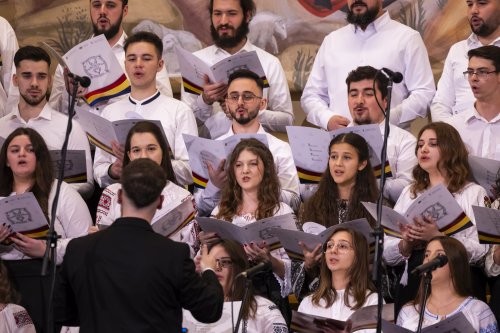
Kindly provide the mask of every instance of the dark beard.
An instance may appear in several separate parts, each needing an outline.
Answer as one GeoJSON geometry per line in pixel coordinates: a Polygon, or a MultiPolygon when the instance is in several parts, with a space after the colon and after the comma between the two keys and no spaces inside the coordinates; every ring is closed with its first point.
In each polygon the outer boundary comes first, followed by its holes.
{"type": "Polygon", "coordinates": [[[212,23],[211,26],[211,36],[214,42],[214,44],[220,48],[224,49],[228,48],[232,48],[236,46],[248,35],[249,31],[249,25],[244,19],[241,24],[235,31],[235,35],[232,37],[223,36],[219,36],[219,35],[212,23]]]}
{"type": "MultiPolygon", "coordinates": [[[[358,15],[354,14],[352,10],[349,8],[348,13],[346,18],[347,22],[361,27],[366,27],[376,19],[380,9],[378,5],[374,6],[376,7],[371,8],[367,8],[367,10],[364,14],[360,15],[358,15]]],[[[355,1],[355,3],[353,5],[357,3],[355,1]]]]}
{"type": "Polygon", "coordinates": [[[485,23],[483,23],[480,27],[479,29],[474,29],[472,25],[469,26],[471,26],[471,30],[478,36],[483,37],[487,37],[491,35],[495,30],[496,29],[492,26],[488,25],[485,23]]]}
{"type": "Polygon", "coordinates": [[[120,15],[120,17],[118,21],[115,25],[111,25],[109,29],[105,31],[100,30],[98,29],[96,24],[93,24],[93,28],[94,36],[97,36],[103,34],[107,40],[109,40],[115,37],[119,32],[121,25],[123,17],[123,15],[120,15]]]}
{"type": "Polygon", "coordinates": [[[248,116],[244,117],[236,118],[235,114],[237,113],[235,112],[231,114],[231,115],[234,120],[239,124],[241,125],[245,125],[249,123],[258,116],[259,111],[255,111],[257,112],[251,113],[249,111],[248,116]]]}

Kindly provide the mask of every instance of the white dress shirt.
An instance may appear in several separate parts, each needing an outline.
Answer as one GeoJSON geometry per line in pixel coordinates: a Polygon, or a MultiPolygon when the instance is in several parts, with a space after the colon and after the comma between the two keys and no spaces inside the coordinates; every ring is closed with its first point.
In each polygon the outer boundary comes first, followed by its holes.
{"type": "MultiPolygon", "coordinates": [[[[299,180],[289,144],[279,139],[268,133],[260,126],[256,134],[265,134],[267,138],[269,149],[274,157],[274,161],[281,186],[281,193],[280,200],[290,206],[297,210],[300,202],[299,189],[299,180]]],[[[201,216],[207,216],[217,206],[220,200],[221,189],[217,188],[209,179],[205,189],[195,188],[194,194],[198,210],[201,216]]],[[[230,126],[229,131],[224,135],[216,140],[222,140],[235,134],[230,126]]]]}
{"type": "MultiPolygon", "coordinates": [[[[6,137],[16,129],[20,127],[27,127],[36,130],[43,138],[49,150],[61,150],[65,138],[68,120],[67,116],[56,111],[46,103],[39,115],[26,121],[21,116],[17,106],[11,113],[0,119],[0,131],[1,135],[6,137]]],[[[72,120],[72,130],[69,137],[68,146],[68,150],[84,150],[86,158],[87,183],[73,183],[69,185],[79,192],[85,199],[91,197],[94,189],[92,161],[90,150],[90,146],[85,132],[76,120],[72,120]]]]}
{"type": "MultiPolygon", "coordinates": [[[[122,187],[120,183],[115,183],[105,188],[102,194],[97,208],[96,217],[96,224],[110,225],[121,216],[121,205],[118,201],[118,192],[122,187]]],[[[170,203],[181,200],[187,197],[192,200],[194,200],[189,192],[183,188],[169,181],[161,193],[163,196],[162,208],[157,210],[151,222],[152,225],[161,218],[171,211],[170,203]]],[[[197,222],[194,220],[169,238],[175,241],[187,243],[190,247],[191,254],[192,258],[199,249],[199,245],[197,222]]]]}
{"type": "MultiPolygon", "coordinates": [[[[63,70],[61,65],[58,65],[55,73],[49,102],[52,107],[58,111],[67,114],[68,110],[68,93],[67,93],[63,76],[63,70]]],[[[78,99],[75,109],[76,108],[84,110],[88,110],[99,115],[105,107],[122,99],[127,97],[126,93],[125,95],[118,96],[92,107],[86,104],[82,99],[78,99]]],[[[173,96],[172,90],[169,77],[165,67],[156,75],[157,88],[164,95],[171,97],[173,96]]],[[[124,32],[117,43],[111,47],[114,54],[125,74],[125,55],[124,44],[127,36],[124,32]]]]}
{"type": "MultiPolygon", "coordinates": [[[[465,187],[458,192],[453,193],[454,198],[474,225],[466,229],[460,231],[451,236],[461,242],[465,247],[469,256],[469,262],[476,265],[479,264],[488,251],[488,246],[479,243],[475,219],[472,207],[472,205],[485,207],[484,200],[487,195],[486,191],[480,186],[474,183],[468,183],[465,187]]],[[[389,265],[395,266],[405,262],[407,258],[402,255],[399,250],[399,243],[401,239],[391,236],[385,235],[383,256],[389,265]]],[[[393,209],[404,216],[408,208],[418,197],[412,199],[410,189],[412,185],[408,185],[403,191],[399,199],[393,209]]]]}
{"type": "Polygon", "coordinates": [[[12,77],[15,72],[14,56],[18,49],[18,42],[14,30],[6,19],[0,16],[0,96],[0,118],[7,114],[13,106],[17,105],[19,96],[18,89],[11,84],[12,77]]]}
{"type": "MultiPolygon", "coordinates": [[[[92,219],[86,204],[78,193],[66,183],[62,181],[56,213],[55,226],[55,230],[60,237],[57,242],[57,253],[56,264],[60,265],[63,260],[67,245],[71,239],[87,235],[88,229],[92,224],[92,219]]],[[[30,259],[32,258],[19,251],[13,245],[5,246],[0,244],[0,257],[4,260],[19,260],[30,259]]],[[[56,181],[54,181],[49,195],[48,206],[49,221],[54,197],[56,190],[56,181]]]]}
{"type": "MultiPolygon", "coordinates": [[[[162,95],[158,90],[155,94],[141,101],[133,99],[130,95],[123,99],[106,107],[101,116],[111,121],[126,119],[133,119],[156,120],[160,121],[167,139],[169,148],[173,154],[172,164],[178,183],[182,185],[192,184],[192,180],[191,169],[189,165],[189,159],[187,151],[182,135],[184,133],[196,136],[198,135],[195,119],[192,112],[186,104],[173,98],[162,95]]],[[[117,158],[99,148],[96,148],[94,163],[94,177],[101,187],[105,187],[118,181],[109,177],[108,170],[111,165],[117,158]]]]}
{"type": "MultiPolygon", "coordinates": [[[[462,73],[468,69],[468,51],[479,47],[483,46],[475,34],[471,34],[468,39],[460,41],[452,45],[445,61],[442,74],[437,86],[437,90],[431,105],[431,113],[433,121],[443,121],[466,110],[473,108],[475,99],[468,81],[462,73]]],[[[500,36],[493,41],[491,45],[495,45],[500,47],[500,36]]]]}
{"type": "Polygon", "coordinates": [[[302,95],[301,104],[307,116],[308,121],[326,130],[330,118],[335,115],[339,115],[351,120],[347,99],[347,86],[345,82],[349,72],[360,66],[365,66],[369,65],[379,69],[385,67],[402,73],[404,78],[402,83],[394,84],[392,98],[390,123],[397,125],[410,121],[417,117],[426,117],[429,105],[434,95],[435,89],[434,81],[426,48],[419,33],[405,25],[391,19],[387,12],[366,27],[364,31],[351,24],[332,32],[326,36],[318,51],[310,74],[302,95]]]}
{"type": "Polygon", "coordinates": [[[455,116],[451,117],[446,120],[449,124],[456,128],[465,144],[470,154],[476,156],[491,159],[500,160],[500,109],[498,110],[498,114],[492,120],[488,121],[477,112],[473,105],[472,107],[455,116]]]}
{"type": "MultiPolygon", "coordinates": [[[[489,333],[498,332],[498,326],[495,317],[487,304],[472,297],[467,297],[457,308],[449,314],[445,316],[434,314],[425,309],[422,328],[438,323],[443,320],[461,312],[463,313],[476,332],[485,333],[489,333]]],[[[400,312],[397,319],[397,325],[413,331],[417,329],[419,321],[419,313],[412,303],[403,307],[400,312]]]]}
{"type": "MultiPolygon", "coordinates": [[[[268,104],[267,109],[259,111],[259,122],[263,125],[266,130],[285,132],[286,127],[293,124],[294,117],[289,89],[286,77],[284,71],[278,58],[248,42],[237,53],[256,51],[269,83],[269,88],[264,89],[263,96],[268,99],[268,104]]],[[[211,105],[206,105],[201,96],[185,92],[181,90],[182,101],[186,102],[193,110],[197,119],[208,129],[209,133],[204,133],[200,128],[200,136],[213,138],[217,138],[227,132],[231,126],[231,121],[222,111],[218,102],[211,105]]],[[[213,45],[193,53],[198,57],[210,65],[212,65],[232,55],[214,45],[213,45]]]]}
{"type": "MultiPolygon", "coordinates": [[[[312,295],[305,297],[300,304],[298,310],[300,312],[312,315],[319,316],[342,321],[347,321],[349,318],[355,311],[345,304],[344,300],[345,290],[337,290],[337,297],[333,304],[329,307],[326,307],[326,301],[323,299],[320,300],[320,307],[312,303],[312,295]]],[[[378,304],[378,293],[370,293],[367,297],[362,307],[378,304]]],[[[372,333],[376,331],[375,329],[368,329],[364,330],[358,330],[359,333],[372,333]]],[[[351,294],[349,297],[349,304],[355,304],[354,299],[351,294]]]]}

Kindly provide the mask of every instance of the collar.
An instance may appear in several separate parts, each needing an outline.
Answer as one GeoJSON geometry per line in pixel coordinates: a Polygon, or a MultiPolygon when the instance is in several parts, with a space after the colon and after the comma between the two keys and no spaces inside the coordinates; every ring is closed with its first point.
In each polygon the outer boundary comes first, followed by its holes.
{"type": "MultiPolygon", "coordinates": [[[[30,119],[42,119],[49,120],[49,122],[52,118],[52,110],[50,107],[48,101],[40,112],[39,115],[30,119]]],[[[14,111],[11,114],[10,119],[18,119],[24,122],[24,120],[21,116],[20,114],[19,107],[16,107],[14,111]]]]}
{"type": "Polygon", "coordinates": [[[160,91],[157,90],[153,95],[141,101],[142,100],[137,100],[131,97],[130,93],[129,96],[129,100],[132,104],[136,105],[137,104],[142,105],[146,105],[152,102],[158,98],[161,94],[160,91]]]}
{"type": "MultiPolygon", "coordinates": [[[[257,134],[267,134],[267,133],[264,129],[261,124],[259,124],[259,128],[256,133],[257,134]]],[[[231,125],[228,132],[227,131],[226,136],[231,136],[236,134],[236,132],[235,134],[232,128],[232,125],[231,125]]]]}
{"type": "MultiPolygon", "coordinates": [[[[468,49],[471,50],[469,49],[477,48],[483,46],[483,45],[478,38],[476,34],[472,33],[467,39],[466,41],[468,49]]],[[[490,44],[488,45],[493,45],[500,46],[500,36],[499,36],[490,44]]]]}
{"type": "Polygon", "coordinates": [[[481,115],[479,113],[475,107],[472,108],[464,111],[464,117],[465,123],[469,124],[475,119],[483,122],[489,124],[495,123],[500,121],[500,113],[495,117],[492,120],[488,121],[481,115]]]}
{"type": "MultiPolygon", "coordinates": [[[[371,30],[375,31],[376,32],[380,31],[383,27],[389,23],[391,19],[389,14],[386,10],[381,16],[371,23],[366,27],[365,32],[371,30]]],[[[357,25],[351,24],[352,28],[355,33],[360,32],[364,32],[357,25]]]]}
{"type": "Polygon", "coordinates": [[[153,233],[153,230],[150,223],[146,220],[134,217],[121,217],[115,220],[115,222],[108,228],[113,228],[130,227],[143,229],[152,231],[153,233]]]}
{"type": "Polygon", "coordinates": [[[126,33],[125,32],[124,30],[120,38],[112,48],[119,47],[123,49],[125,41],[127,37],[126,33]]]}
{"type": "MultiPolygon", "coordinates": [[[[241,49],[236,52],[235,54],[237,54],[245,52],[249,52],[254,50],[254,46],[253,45],[249,40],[248,36],[247,35],[247,40],[246,42],[241,49]]],[[[216,54],[221,53],[228,56],[230,56],[232,55],[225,50],[219,47],[214,44],[215,48],[216,48],[215,53],[216,54]]]]}

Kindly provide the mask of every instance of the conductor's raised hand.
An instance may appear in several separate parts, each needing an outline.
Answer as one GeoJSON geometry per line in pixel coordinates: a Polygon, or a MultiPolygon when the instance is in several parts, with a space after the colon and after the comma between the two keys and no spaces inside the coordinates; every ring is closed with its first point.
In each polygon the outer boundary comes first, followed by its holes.
{"type": "Polygon", "coordinates": [[[201,248],[201,257],[199,265],[200,265],[201,271],[202,272],[207,269],[210,269],[215,270],[216,268],[216,259],[214,255],[208,251],[208,247],[207,244],[203,244],[201,248]]]}

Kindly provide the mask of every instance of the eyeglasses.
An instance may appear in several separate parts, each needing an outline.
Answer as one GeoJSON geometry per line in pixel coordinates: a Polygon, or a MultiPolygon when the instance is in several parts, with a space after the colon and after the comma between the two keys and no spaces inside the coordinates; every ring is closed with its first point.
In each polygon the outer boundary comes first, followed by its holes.
{"type": "Polygon", "coordinates": [[[230,103],[237,104],[240,98],[241,97],[244,103],[248,104],[252,102],[257,98],[257,99],[261,99],[264,97],[257,96],[254,94],[250,92],[245,92],[241,94],[241,95],[237,93],[233,93],[228,95],[227,100],[230,103]]]}
{"type": "Polygon", "coordinates": [[[333,251],[335,247],[336,248],[338,252],[344,254],[351,250],[352,248],[351,244],[350,244],[346,241],[339,241],[336,245],[334,241],[328,241],[325,246],[325,253],[329,251],[333,251]]]}
{"type": "Polygon", "coordinates": [[[221,257],[223,258],[216,259],[216,269],[221,270],[224,268],[228,268],[232,266],[233,263],[230,257],[221,257]]]}
{"type": "Polygon", "coordinates": [[[467,79],[475,74],[478,78],[483,79],[485,78],[490,74],[499,72],[495,70],[491,71],[486,70],[488,69],[481,69],[476,71],[472,70],[468,70],[463,72],[464,77],[467,79]]]}

